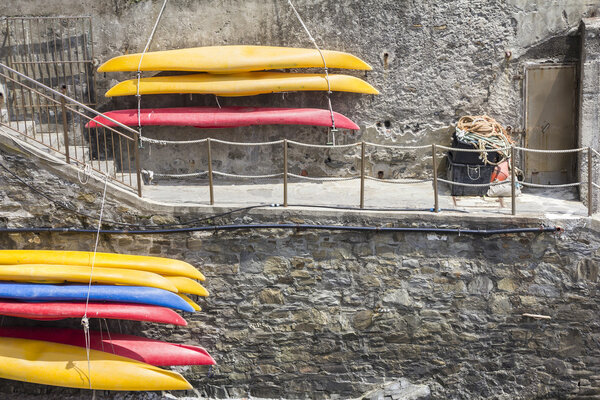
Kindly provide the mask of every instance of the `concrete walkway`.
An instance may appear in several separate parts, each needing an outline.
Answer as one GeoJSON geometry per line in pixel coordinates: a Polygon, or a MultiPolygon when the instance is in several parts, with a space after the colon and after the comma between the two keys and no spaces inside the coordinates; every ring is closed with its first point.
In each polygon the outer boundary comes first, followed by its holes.
{"type": "MultiPolygon", "coordinates": [[[[427,211],[434,206],[434,196],[431,182],[399,184],[378,182],[366,180],[365,185],[365,208],[390,210],[397,209],[416,209],[427,211]]],[[[575,189],[538,189],[524,188],[522,194],[517,197],[517,215],[552,218],[587,217],[587,209],[579,200],[575,189]]],[[[360,200],[360,180],[346,181],[288,183],[288,204],[295,206],[322,206],[358,208],[360,200]]],[[[283,203],[283,186],[281,181],[269,183],[251,184],[215,184],[214,189],[215,206],[232,207],[276,203],[283,203]]],[[[151,185],[144,185],[143,192],[144,198],[163,203],[188,206],[209,204],[209,191],[207,183],[186,184],[159,183],[151,185]]],[[[446,184],[440,183],[439,207],[444,210],[457,210],[480,214],[511,215],[511,197],[504,198],[451,196],[446,184]]]]}
{"type": "MultiPolygon", "coordinates": [[[[143,199],[139,199],[131,189],[112,184],[112,193],[127,203],[143,209],[164,210],[203,208],[209,206],[209,196],[208,181],[159,181],[155,184],[143,186],[143,199]]],[[[365,208],[385,211],[402,210],[420,210],[428,212],[434,207],[432,183],[386,183],[367,180],[365,184],[365,208]]],[[[587,217],[587,209],[579,199],[576,188],[556,189],[540,189],[524,188],[522,193],[517,199],[517,216],[555,219],[587,217]]],[[[292,178],[288,186],[288,205],[296,206],[348,207],[358,209],[360,202],[360,183],[358,179],[347,181],[305,182],[292,178]]],[[[214,195],[216,208],[233,208],[262,204],[283,203],[283,186],[281,180],[263,181],[259,183],[240,184],[224,183],[215,177],[214,195]]],[[[511,215],[511,197],[500,198],[480,197],[451,197],[448,185],[440,182],[439,207],[445,211],[467,211],[471,214],[494,216],[511,215]]],[[[51,171],[76,182],[78,170],[75,166],[66,164],[61,160],[35,146],[17,139],[13,134],[0,130],[0,144],[5,150],[28,154],[51,171]]],[[[103,187],[103,180],[94,177],[89,184],[101,191],[103,187]]]]}

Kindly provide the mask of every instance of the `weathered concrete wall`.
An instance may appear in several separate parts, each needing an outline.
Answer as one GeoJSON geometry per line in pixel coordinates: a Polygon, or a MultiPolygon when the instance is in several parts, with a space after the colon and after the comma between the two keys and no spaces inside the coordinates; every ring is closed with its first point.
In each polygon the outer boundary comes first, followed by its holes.
{"type": "MultiPolygon", "coordinates": [[[[599,101],[600,87],[598,77],[600,65],[600,47],[597,42],[600,34],[600,18],[595,18],[583,19],[580,27],[582,46],[582,55],[580,63],[581,76],[580,95],[580,113],[579,117],[580,135],[578,143],[580,147],[591,147],[596,150],[600,148],[599,126],[600,122],[600,105],[599,101]]],[[[579,173],[579,181],[588,181],[588,170],[589,164],[588,155],[581,155],[581,161],[579,173]]],[[[598,210],[600,197],[596,191],[592,199],[594,210],[598,210]]],[[[587,186],[580,189],[582,199],[587,203],[589,199],[587,186]]],[[[597,156],[593,155],[593,170],[597,172],[600,161],[597,156]]],[[[598,182],[598,175],[593,173],[592,181],[598,182]]]]}
{"type": "MultiPolygon", "coordinates": [[[[298,1],[296,5],[317,41],[324,48],[351,52],[368,61],[375,69],[364,78],[382,91],[380,97],[335,92],[332,97],[335,110],[348,115],[360,125],[362,131],[347,139],[413,145],[449,142],[449,128],[461,115],[486,113],[513,127],[518,137],[522,132],[522,79],[525,62],[576,61],[580,55],[576,29],[582,17],[593,16],[598,6],[585,0],[489,1],[326,1],[298,1]]],[[[310,43],[288,5],[283,1],[211,0],[202,2],[188,0],[169,3],[150,50],[226,44],[253,44],[311,47],[310,43]]],[[[10,1],[0,4],[0,15],[92,15],[94,19],[94,49],[99,62],[121,53],[142,51],[162,2],[119,0],[108,2],[61,0],[60,2],[10,1]]],[[[261,141],[285,137],[323,145],[327,140],[324,128],[265,127],[205,133],[194,129],[147,129],[148,134],[160,138],[186,138],[213,135],[236,141],[261,141]]],[[[191,172],[206,168],[199,154],[204,153],[202,146],[185,146],[177,149],[150,147],[144,153],[144,167],[159,172],[191,172]]],[[[280,169],[280,149],[258,149],[216,150],[215,160],[222,160],[222,171],[241,173],[251,170],[262,173],[280,169]]],[[[358,152],[327,156],[322,150],[309,150],[290,157],[291,172],[298,173],[303,169],[313,176],[334,174],[347,175],[357,163],[358,152]]],[[[369,170],[373,176],[383,169],[385,177],[417,177],[428,173],[431,161],[428,152],[397,156],[391,153],[370,161],[369,170]]],[[[286,95],[265,95],[243,98],[222,98],[221,105],[242,105],[304,107],[327,107],[323,93],[291,93],[286,95]]],[[[213,96],[157,96],[144,98],[142,106],[215,105],[213,96]]],[[[100,95],[111,86],[132,74],[109,74],[97,76],[100,95]]],[[[102,110],[136,106],[133,97],[100,101],[102,110]]]]}
{"type": "MultiPolygon", "coordinates": [[[[101,236],[99,250],[172,257],[193,263],[205,273],[211,297],[198,300],[204,311],[187,317],[190,326],[177,328],[154,324],[108,321],[112,330],[172,341],[206,346],[219,364],[210,372],[204,367],[180,368],[197,390],[188,396],[295,398],[353,398],[381,383],[404,378],[431,392],[431,398],[480,399],[584,398],[600,393],[598,332],[600,305],[597,297],[600,238],[594,221],[570,221],[564,234],[503,235],[482,239],[467,235],[342,233],[306,230],[273,230],[141,236],[101,236]],[[521,316],[525,313],[549,315],[551,320],[534,320],[521,316]]],[[[0,226],[51,226],[94,227],[95,221],[71,213],[17,183],[4,169],[0,169],[0,226]]],[[[83,213],[96,214],[102,199],[94,188],[64,181],[13,153],[1,153],[0,163],[52,199],[83,213]]],[[[212,220],[218,223],[296,222],[381,225],[398,223],[399,216],[370,216],[339,213],[328,216],[284,210],[256,211],[212,220]]],[[[91,250],[93,246],[93,234],[0,234],[0,248],[91,250]]],[[[104,227],[113,226],[108,221],[164,224],[201,217],[190,213],[175,216],[138,210],[108,198],[104,227]]],[[[444,216],[403,215],[401,225],[428,225],[490,228],[537,223],[542,221],[485,219],[444,216]]],[[[0,385],[0,397],[59,399],[81,398],[81,391],[2,381],[0,385]]],[[[162,398],[157,394],[105,394],[102,398],[127,399],[162,398]]],[[[56,325],[5,318],[4,325],[56,325]]],[[[78,320],[56,324],[79,327],[78,320]]]]}

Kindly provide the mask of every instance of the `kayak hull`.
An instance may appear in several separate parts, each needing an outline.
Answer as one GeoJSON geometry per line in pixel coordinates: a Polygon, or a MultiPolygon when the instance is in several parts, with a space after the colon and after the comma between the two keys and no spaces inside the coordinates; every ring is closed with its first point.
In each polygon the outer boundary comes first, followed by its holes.
{"type": "MultiPolygon", "coordinates": [[[[216,75],[199,73],[201,74],[170,76],[159,76],[139,79],[139,94],[143,95],[154,94],[170,94],[185,93],[212,94],[225,97],[247,96],[270,93],[301,91],[337,91],[370,94],[380,94],[375,88],[366,82],[353,76],[334,74],[329,75],[329,86],[324,74],[281,73],[277,72],[246,72],[248,73],[216,75]]],[[[118,83],[105,93],[106,97],[124,96],[137,94],[138,79],[132,79],[118,83]]]]}
{"type": "Polygon", "coordinates": [[[136,303],[167,307],[192,312],[193,308],[176,294],[165,290],[155,288],[130,286],[89,285],[60,285],[0,282],[0,298],[35,302],[56,301],[86,301],[89,292],[89,301],[102,301],[136,303]]]}
{"type": "Polygon", "coordinates": [[[0,338],[0,378],[48,385],[86,389],[131,391],[180,390],[191,389],[191,385],[178,373],[161,369],[154,366],[108,353],[94,350],[89,350],[89,364],[85,348],[36,340],[9,338],[0,338]]]}
{"type": "MultiPolygon", "coordinates": [[[[179,314],[168,308],[156,306],[126,303],[105,303],[89,302],[87,306],[87,314],[88,318],[100,318],[129,320],[149,322],[170,324],[182,326],[186,326],[187,322],[179,314]]],[[[55,302],[31,303],[8,301],[0,301],[0,315],[10,316],[36,320],[58,320],[70,318],[82,318],[86,310],[86,306],[85,302],[55,302]]]]}
{"type": "Polygon", "coordinates": [[[314,49],[265,46],[239,46],[213,46],[150,52],[145,53],[140,67],[141,53],[124,55],[113,58],[104,63],[98,68],[98,72],[137,71],[139,66],[141,71],[192,71],[216,73],[235,73],[273,69],[324,67],[323,57],[328,68],[369,70],[373,68],[357,57],[344,52],[325,50],[321,50],[322,57],[318,50],[314,49]]]}
{"type": "Polygon", "coordinates": [[[146,271],[164,275],[185,276],[203,281],[205,278],[195,267],[183,261],[159,257],[120,254],[112,253],[97,253],[81,251],[43,250],[0,250],[0,264],[44,264],[77,265],[91,267],[93,262],[94,267],[122,268],[146,271]]]}
{"type": "MultiPolygon", "coordinates": [[[[259,125],[301,125],[331,127],[332,122],[331,114],[329,110],[309,108],[267,108],[245,107],[224,107],[220,108],[206,107],[182,107],[178,108],[140,109],[140,122],[142,126],[191,126],[199,128],[228,128],[259,125]]],[[[102,114],[127,126],[138,126],[138,113],[137,109],[107,111],[102,114]]],[[[341,114],[334,112],[335,128],[357,130],[361,129],[353,121],[341,114]]],[[[86,128],[95,128],[105,126],[114,128],[117,124],[101,116],[97,116],[86,124],[86,128]]]]}
{"type": "Polygon", "coordinates": [[[22,264],[20,265],[0,265],[0,281],[35,282],[59,282],[63,281],[71,282],[88,283],[91,275],[92,283],[110,284],[129,285],[153,287],[174,292],[178,291],[175,285],[166,278],[154,273],[143,271],[124,269],[97,267],[92,268],[84,266],[57,265],[39,264],[22,264]]]}
{"type": "MultiPolygon", "coordinates": [[[[157,366],[192,365],[214,365],[215,361],[203,347],[169,343],[140,337],[109,332],[89,331],[90,344],[91,349],[102,351],[157,366]]],[[[84,331],[80,330],[64,328],[40,328],[0,327],[0,337],[8,337],[35,340],[41,340],[86,348],[84,331]]]]}
{"type": "Polygon", "coordinates": [[[191,279],[186,277],[181,277],[169,276],[164,278],[169,281],[178,291],[180,294],[183,293],[192,294],[204,297],[209,296],[209,292],[202,285],[195,281],[191,279]]]}
{"type": "Polygon", "coordinates": [[[189,297],[184,294],[180,293],[177,295],[182,298],[185,301],[196,311],[201,311],[201,307],[196,303],[189,297]]]}

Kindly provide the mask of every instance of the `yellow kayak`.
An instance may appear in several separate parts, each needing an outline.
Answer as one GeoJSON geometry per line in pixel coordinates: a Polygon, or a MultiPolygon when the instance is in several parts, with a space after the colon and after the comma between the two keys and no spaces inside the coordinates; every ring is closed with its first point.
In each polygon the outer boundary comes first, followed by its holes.
{"type": "Polygon", "coordinates": [[[0,378],[48,385],[87,389],[91,388],[98,390],[148,391],[169,390],[189,390],[191,386],[180,374],[127,358],[95,350],[90,350],[90,367],[88,375],[88,365],[85,348],[36,340],[9,338],[1,337],[0,342],[0,378]]]}
{"type": "MultiPolygon", "coordinates": [[[[111,253],[96,253],[94,267],[122,268],[127,269],[147,271],[162,275],[167,275],[184,276],[204,281],[204,276],[193,266],[185,262],[166,258],[145,256],[119,254],[111,253]]],[[[73,251],[37,250],[0,250],[0,265],[11,264],[42,264],[92,266],[93,252],[73,251]]]]}
{"type": "Polygon", "coordinates": [[[177,293],[178,289],[170,280],[160,275],[151,272],[135,270],[114,268],[94,267],[92,272],[92,267],[82,266],[38,264],[21,264],[19,265],[0,265],[0,281],[33,282],[40,282],[47,283],[60,281],[88,283],[90,278],[90,274],[92,274],[92,282],[96,283],[153,287],[162,289],[177,293]]]}
{"type": "Polygon", "coordinates": [[[188,303],[194,310],[195,311],[201,311],[201,307],[190,298],[189,297],[185,295],[180,293],[179,296],[180,297],[188,303]]]}
{"type": "MultiPolygon", "coordinates": [[[[212,46],[152,52],[144,54],[140,71],[192,71],[216,73],[235,73],[275,69],[323,67],[323,61],[319,52],[315,49],[262,46],[251,46],[238,45],[234,46],[212,46]]],[[[328,68],[370,70],[373,68],[357,57],[344,52],[325,50],[321,50],[328,68]]],[[[98,67],[98,72],[137,71],[142,53],[117,56],[98,67]]]]}
{"type": "Polygon", "coordinates": [[[205,297],[205,296],[209,296],[209,292],[199,283],[189,278],[185,277],[165,276],[166,279],[175,287],[176,287],[179,293],[183,293],[192,294],[205,297]]]}
{"type": "MultiPolygon", "coordinates": [[[[249,72],[245,73],[216,75],[201,73],[197,74],[173,76],[160,76],[140,79],[140,94],[162,94],[185,93],[212,94],[225,97],[245,96],[271,93],[297,91],[327,91],[328,87],[324,74],[283,73],[279,72],[249,72]]],[[[329,80],[332,91],[337,91],[370,94],[380,94],[375,88],[363,80],[352,76],[336,74],[329,74],[329,80]]],[[[118,83],[104,95],[108,97],[133,95],[137,94],[137,78],[118,83]]]]}

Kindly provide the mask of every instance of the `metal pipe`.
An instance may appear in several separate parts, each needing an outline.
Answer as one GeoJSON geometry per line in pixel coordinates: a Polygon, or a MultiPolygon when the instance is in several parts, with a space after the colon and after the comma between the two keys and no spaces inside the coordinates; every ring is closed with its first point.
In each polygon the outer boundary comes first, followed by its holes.
{"type": "MultiPolygon", "coordinates": [[[[31,64],[35,65],[46,64],[53,64],[57,62],[51,61],[22,61],[20,62],[14,62],[11,64],[16,65],[26,65],[31,64]]],[[[90,63],[94,61],[92,60],[83,60],[79,61],[73,60],[63,60],[59,63],[71,64],[90,63]]]]}
{"type": "Polygon", "coordinates": [[[287,139],[284,139],[283,142],[283,206],[286,207],[288,206],[288,152],[288,148],[287,139]]]}
{"type": "MultiPolygon", "coordinates": [[[[134,151],[135,163],[137,179],[137,192],[139,197],[142,197],[142,187],[141,170],[139,154],[139,146],[135,145],[134,146],[134,151]]],[[[136,144],[139,139],[137,135],[137,131],[134,137],[135,142],[136,144]]],[[[99,153],[99,147],[97,150],[98,150],[99,153]]],[[[128,153],[128,157],[129,159],[129,155],[128,153]]]]}
{"type": "Polygon", "coordinates": [[[588,216],[591,217],[593,213],[593,159],[592,148],[588,146],[588,216]]]}
{"type": "Polygon", "coordinates": [[[365,143],[363,140],[361,143],[361,169],[360,190],[360,208],[363,209],[364,207],[365,181],[365,143]]]}
{"type": "Polygon", "coordinates": [[[432,146],[432,152],[433,174],[433,179],[434,201],[434,213],[438,213],[440,209],[439,206],[439,202],[438,181],[437,158],[437,150],[435,142],[432,146]]]}
{"type": "Polygon", "coordinates": [[[211,143],[211,139],[207,137],[207,155],[208,171],[209,185],[210,205],[214,205],[214,198],[213,177],[212,160],[211,143]]]}
{"type": "Polygon", "coordinates": [[[70,162],[69,146],[68,127],[66,109],[65,103],[65,99],[62,97],[60,98],[62,114],[63,135],[65,150],[65,159],[67,164],[71,163],[70,162]]]}
{"type": "Polygon", "coordinates": [[[513,143],[511,146],[510,152],[511,166],[510,164],[511,170],[511,212],[513,216],[516,215],[516,184],[517,186],[516,177],[515,152],[515,146],[513,143]]]}
{"type": "MultiPolygon", "coordinates": [[[[123,234],[138,235],[184,233],[203,231],[224,231],[270,229],[306,229],[340,231],[350,231],[386,233],[402,232],[456,234],[460,235],[469,234],[479,236],[487,236],[501,234],[526,233],[561,232],[563,229],[557,226],[527,228],[483,229],[420,227],[389,227],[367,226],[325,225],[299,224],[234,224],[230,225],[214,225],[183,228],[136,230],[120,229],[102,229],[98,231],[103,234],[123,234]]],[[[33,233],[46,232],[69,233],[98,233],[97,229],[36,227],[32,228],[0,228],[0,233],[33,233]]]]}

